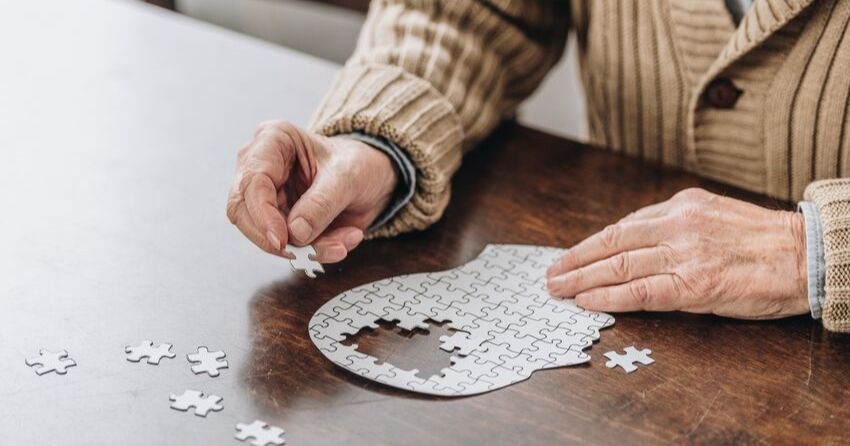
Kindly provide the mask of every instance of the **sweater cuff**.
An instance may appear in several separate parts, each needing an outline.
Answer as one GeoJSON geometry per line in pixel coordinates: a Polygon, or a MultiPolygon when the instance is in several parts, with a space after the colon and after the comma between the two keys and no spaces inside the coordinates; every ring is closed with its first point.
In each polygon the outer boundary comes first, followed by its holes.
{"type": "Polygon", "coordinates": [[[358,132],[383,138],[401,148],[416,168],[415,195],[387,224],[369,234],[370,237],[395,235],[404,232],[425,228],[440,218],[449,200],[451,176],[460,165],[463,131],[459,117],[449,101],[445,98],[429,83],[395,66],[377,64],[349,63],[339,74],[334,85],[314,115],[310,127],[318,133],[328,136],[358,132]]]}
{"type": "Polygon", "coordinates": [[[823,232],[819,214],[815,205],[811,202],[803,201],[798,204],[798,210],[802,212],[805,222],[807,270],[807,284],[808,299],[810,306],[811,314],[814,319],[820,319],[822,314],[822,308],[825,298],[825,273],[826,269],[824,253],[823,232]]]}
{"type": "Polygon", "coordinates": [[[387,223],[408,203],[415,193],[416,179],[415,167],[402,149],[392,142],[380,137],[377,137],[360,132],[347,133],[336,136],[357,140],[385,153],[393,161],[399,180],[398,185],[390,202],[385,209],[368,228],[366,232],[373,232],[387,223]]]}
{"type": "Polygon", "coordinates": [[[833,179],[813,182],[805,189],[804,200],[814,203],[821,224],[825,267],[824,286],[825,299],[822,308],[822,318],[824,326],[831,331],[850,332],[850,179],[833,179]]]}

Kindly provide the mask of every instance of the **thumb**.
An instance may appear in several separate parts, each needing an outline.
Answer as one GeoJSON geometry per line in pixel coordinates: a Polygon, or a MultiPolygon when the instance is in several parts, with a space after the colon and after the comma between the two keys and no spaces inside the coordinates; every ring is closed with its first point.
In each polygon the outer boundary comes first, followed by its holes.
{"type": "Polygon", "coordinates": [[[295,203],[292,207],[288,217],[289,229],[292,241],[303,245],[308,244],[315,240],[351,202],[351,191],[338,176],[329,175],[325,172],[320,172],[314,181],[295,203]]]}

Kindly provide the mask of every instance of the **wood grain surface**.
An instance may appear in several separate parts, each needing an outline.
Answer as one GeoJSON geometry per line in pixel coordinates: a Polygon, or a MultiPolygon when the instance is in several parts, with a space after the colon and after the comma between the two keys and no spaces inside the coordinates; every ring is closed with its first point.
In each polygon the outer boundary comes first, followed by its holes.
{"type": "MultiPolygon", "coordinates": [[[[535,372],[529,380],[488,394],[463,398],[427,397],[382,386],[333,365],[310,343],[306,322],[325,301],[353,286],[394,275],[448,269],[474,258],[488,242],[570,246],[637,208],[665,199],[683,188],[698,186],[779,209],[790,206],[508,123],[466,158],[453,184],[454,196],[443,220],[425,232],[369,242],[314,281],[290,272],[286,262],[254,249],[225,219],[224,206],[237,148],[263,118],[284,117],[304,124],[338,67],[144,5],[109,1],[14,2],[0,18],[0,55],[15,70],[0,70],[0,210],[0,444],[234,444],[234,425],[260,419],[285,428],[290,445],[661,444],[845,444],[850,360],[848,337],[829,334],[807,316],[761,323],[685,314],[621,314],[590,350],[590,364],[535,372]],[[225,409],[203,418],[169,409],[168,395],[192,388],[223,396],[225,409]],[[23,361],[41,348],[67,348],[79,365],[63,376],[37,376],[23,361]],[[605,367],[603,353],[633,344],[653,349],[656,363],[629,375],[605,367]],[[231,365],[219,378],[192,375],[184,355],[201,345],[226,351],[231,365]],[[144,339],[174,343],[177,357],[155,366],[126,362],[123,347],[144,339]]],[[[392,362],[435,372],[449,364],[449,354],[437,349],[439,331],[401,334],[389,327],[357,336],[360,347],[392,362]]]]}
{"type": "MultiPolygon", "coordinates": [[[[364,411],[351,420],[353,426],[366,412],[370,421],[358,427],[376,440],[388,431],[400,436],[410,431],[413,444],[610,444],[696,443],[703,444],[817,444],[841,442],[849,360],[846,336],[828,334],[807,316],[772,322],[737,321],[710,316],[641,313],[616,315],[616,322],[589,351],[592,359],[589,365],[535,372],[528,381],[478,397],[447,399],[417,396],[382,386],[341,371],[317,353],[306,356],[304,374],[313,373],[323,395],[352,385],[368,391],[372,396],[358,393],[348,403],[364,411]],[[602,353],[634,344],[653,349],[656,363],[629,375],[605,368],[602,353]]],[[[424,233],[368,243],[320,281],[298,280],[266,289],[256,298],[258,339],[277,339],[278,352],[263,342],[264,362],[299,354],[310,347],[305,335],[293,336],[325,299],[359,284],[397,274],[448,269],[472,259],[488,243],[524,243],[557,246],[571,245],[639,207],[664,199],[684,188],[698,186],[776,208],[788,206],[687,175],[656,168],[521,127],[503,129],[467,158],[454,184],[455,195],[443,221],[424,233]]],[[[439,335],[414,334],[408,343],[398,333],[383,329],[377,334],[358,336],[359,347],[397,365],[433,369],[449,366],[449,354],[437,349],[439,335]]],[[[284,400],[293,396],[279,389],[281,378],[260,379],[254,384],[284,400]]],[[[335,414],[315,425],[333,422],[335,414]]]]}

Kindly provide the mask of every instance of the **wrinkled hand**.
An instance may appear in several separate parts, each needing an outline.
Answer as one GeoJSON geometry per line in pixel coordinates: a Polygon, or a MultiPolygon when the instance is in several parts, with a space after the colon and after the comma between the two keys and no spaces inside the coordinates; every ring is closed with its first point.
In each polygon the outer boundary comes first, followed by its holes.
{"type": "Polygon", "coordinates": [[[698,189],[690,189],[681,192],[668,201],[641,209],[569,249],[547,272],[549,292],[554,296],[575,297],[578,305],[593,311],[684,311],[750,319],[767,319],[802,314],[808,312],[804,224],[801,215],[792,212],[774,211],[698,189]]]}
{"type": "Polygon", "coordinates": [[[330,263],[340,261],[362,241],[365,230],[388,204],[397,181],[395,168],[387,155],[361,142],[343,138],[329,138],[306,131],[284,121],[269,121],[259,125],[251,142],[238,152],[236,178],[228,196],[227,215],[246,237],[263,250],[276,255],[287,256],[283,251],[287,243],[298,245],[314,244],[319,262],[330,263]]]}

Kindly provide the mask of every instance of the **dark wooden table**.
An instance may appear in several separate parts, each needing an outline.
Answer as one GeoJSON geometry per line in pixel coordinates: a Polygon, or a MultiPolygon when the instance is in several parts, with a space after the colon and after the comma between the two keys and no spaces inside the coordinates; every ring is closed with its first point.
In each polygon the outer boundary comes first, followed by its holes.
{"type": "MultiPolygon", "coordinates": [[[[698,185],[774,207],[789,206],[706,182],[691,175],[667,171],[518,126],[505,126],[467,158],[454,184],[455,196],[443,220],[428,231],[391,240],[371,241],[314,281],[290,273],[285,262],[254,249],[225,219],[224,206],[237,146],[249,137],[257,121],[277,116],[304,123],[338,68],[328,64],[160,10],[131,3],[80,0],[76,2],[15,2],[0,15],[0,146],[0,402],[0,444],[234,444],[234,424],[258,418],[285,427],[290,445],[395,444],[409,445],[731,443],[803,444],[846,443],[850,378],[850,338],[829,334],[806,316],[774,322],[749,322],[683,314],[623,314],[590,350],[591,364],[537,372],[527,381],[486,395],[455,399],[425,397],[381,386],[331,365],[310,342],[305,324],[322,302],[355,285],[397,274],[450,268],[473,258],[488,242],[569,246],[636,208],[664,199],[681,189],[698,185]],[[193,388],[224,396],[224,411],[201,418],[169,409],[168,395],[193,388]],[[23,361],[40,348],[67,348],[79,365],[63,376],[37,376],[23,361]],[[629,375],[605,368],[603,352],[633,344],[653,349],[656,363],[629,375]],[[227,351],[231,366],[218,379],[192,375],[184,356],[200,344],[227,351]],[[126,362],[122,348],[145,338],[173,343],[178,357],[156,366],[126,362]]],[[[437,349],[439,331],[401,335],[390,327],[358,336],[362,348],[399,364],[433,372],[448,365],[449,355],[437,349]]]]}

